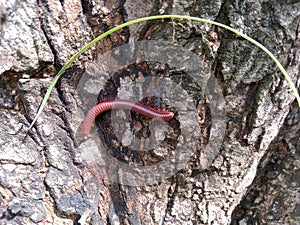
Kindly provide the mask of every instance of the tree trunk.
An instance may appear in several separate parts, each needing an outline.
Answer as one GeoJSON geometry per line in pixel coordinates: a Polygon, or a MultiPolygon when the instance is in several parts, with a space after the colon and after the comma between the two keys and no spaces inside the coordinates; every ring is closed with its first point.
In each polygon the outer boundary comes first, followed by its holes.
{"type": "Polygon", "coordinates": [[[278,57],[299,90],[300,82],[300,2],[291,0],[245,1],[146,1],[136,0],[132,1],[70,0],[54,1],[46,0],[0,1],[0,30],[1,34],[0,55],[0,107],[1,111],[0,162],[0,224],[299,224],[300,218],[299,170],[300,154],[300,110],[287,82],[271,59],[262,51],[247,41],[226,30],[207,24],[175,19],[154,20],[135,24],[118,31],[100,41],[82,55],[65,73],[55,86],[45,109],[31,131],[26,132],[36,113],[44,95],[55,75],[66,62],[89,41],[113,27],[130,20],[150,15],[169,14],[189,15],[217,21],[235,28],[260,42],[278,57]],[[174,112],[176,116],[168,121],[152,120],[135,112],[124,110],[114,110],[102,113],[96,120],[90,135],[84,137],[80,134],[81,124],[87,111],[95,104],[111,98],[122,98],[141,102],[149,107],[158,108],[174,112]]]}

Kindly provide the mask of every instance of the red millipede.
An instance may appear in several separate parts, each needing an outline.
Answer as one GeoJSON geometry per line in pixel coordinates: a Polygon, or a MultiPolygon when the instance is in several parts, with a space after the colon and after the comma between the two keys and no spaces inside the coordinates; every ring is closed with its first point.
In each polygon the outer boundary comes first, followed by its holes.
{"type": "Polygon", "coordinates": [[[128,109],[139,113],[150,118],[161,120],[165,120],[166,121],[174,117],[174,113],[164,110],[155,109],[143,104],[139,102],[135,102],[131,100],[121,99],[110,99],[102,102],[96,105],[90,109],[81,125],[81,136],[85,136],[89,135],[90,131],[91,128],[96,117],[103,112],[108,110],[115,109],[128,109]]]}

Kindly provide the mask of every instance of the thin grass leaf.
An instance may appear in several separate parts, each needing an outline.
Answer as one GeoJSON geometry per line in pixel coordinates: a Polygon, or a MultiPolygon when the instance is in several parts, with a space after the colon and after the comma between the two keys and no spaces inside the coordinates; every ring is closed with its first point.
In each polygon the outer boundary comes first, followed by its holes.
{"type": "Polygon", "coordinates": [[[195,17],[180,15],[159,15],[153,16],[145,17],[129,21],[113,28],[94,39],[86,45],[73,56],[71,58],[61,69],[55,77],[47,91],[38,110],[38,111],[33,120],[28,130],[30,130],[33,126],[39,117],[45,107],[48,100],[52,91],[56,84],[59,79],[65,71],[80,55],[97,42],[118,30],[130,25],[144,21],[154,20],[161,19],[171,19],[169,18],[178,19],[182,19],[195,21],[203,23],[207,23],[213,25],[224,28],[236,34],[237,35],[242,37],[253,44],[258,47],[266,53],[275,63],[284,76],[293,92],[300,108],[300,97],[296,88],[293,82],[281,64],[278,60],[268,49],[258,42],[250,37],[229,26],[223,24],[218,22],[213,21],[206,19],[195,17]]]}

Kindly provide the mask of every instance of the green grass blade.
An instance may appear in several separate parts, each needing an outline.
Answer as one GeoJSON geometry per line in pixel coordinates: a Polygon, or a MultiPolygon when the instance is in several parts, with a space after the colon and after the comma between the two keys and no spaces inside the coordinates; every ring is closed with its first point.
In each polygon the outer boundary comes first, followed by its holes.
{"type": "Polygon", "coordinates": [[[97,42],[118,30],[130,25],[144,21],[154,20],[161,19],[168,19],[173,18],[190,20],[213,25],[224,28],[242,37],[252,43],[256,46],[263,50],[275,63],[284,76],[293,92],[297,100],[299,106],[300,108],[300,97],[296,88],[293,82],[281,64],[275,56],[265,47],[261,44],[250,37],[240,32],[233,28],[218,22],[213,21],[206,19],[195,17],[180,15],[159,15],[153,16],[145,17],[129,21],[113,28],[94,39],[86,45],[74,55],[71,58],[61,69],[57,74],[51,84],[46,93],[38,110],[38,111],[30,125],[29,129],[31,129],[39,117],[43,110],[49,98],[51,93],[57,82],[62,75],[65,71],[80,55],[97,42]]]}

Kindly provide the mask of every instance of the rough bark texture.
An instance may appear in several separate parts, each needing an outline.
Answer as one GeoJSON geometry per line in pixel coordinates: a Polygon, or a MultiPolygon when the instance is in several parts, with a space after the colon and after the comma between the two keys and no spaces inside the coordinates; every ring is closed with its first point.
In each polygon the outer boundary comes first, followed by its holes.
{"type": "MultiPolygon", "coordinates": [[[[138,17],[160,14],[184,14],[218,21],[238,29],[262,43],[278,57],[299,89],[300,83],[300,2],[296,0],[239,1],[227,0],[207,1],[203,0],[191,1],[186,0],[156,1],[132,0],[128,1],[76,0],[55,1],[47,0],[8,1],[0,0],[0,119],[0,224],[300,224],[300,178],[300,111],[284,77],[280,74],[271,60],[260,50],[229,32],[209,25],[175,20],[154,21],[136,24],[113,34],[101,41],[79,58],[60,80],[53,92],[47,106],[33,129],[25,139],[26,129],[36,113],[43,96],[57,70],[75,53],[90,40],[116,25],[138,17]],[[101,162],[95,162],[97,155],[84,155],[77,138],[77,129],[83,118],[78,109],[84,105],[76,90],[76,86],[89,62],[115,47],[136,40],[171,40],[197,54],[204,71],[217,78],[225,99],[226,125],[225,137],[220,149],[211,149],[211,153],[203,149],[209,138],[206,133],[219,132],[209,122],[209,101],[203,97],[191,99],[198,102],[196,113],[204,137],[199,137],[200,143],[184,167],[168,179],[164,179],[155,184],[143,186],[131,186],[108,182],[111,178],[106,169],[101,167],[101,162]]],[[[97,90],[100,98],[110,96],[130,96],[129,85],[152,66],[138,66],[131,78],[121,77],[122,71],[117,68],[114,79],[106,87],[105,91],[97,90]]],[[[145,158],[123,151],[121,156],[125,163],[150,163],[145,158]]],[[[190,93],[197,93],[198,89],[187,81],[181,81],[190,93]]],[[[137,118],[136,127],[145,127],[144,118],[137,118]]],[[[175,135],[181,125],[176,117],[173,128],[175,135]]],[[[97,121],[101,130],[110,131],[110,122],[105,126],[97,121]]],[[[155,150],[153,160],[165,154],[155,150]]],[[[104,62],[102,70],[116,62],[104,62]]],[[[162,76],[172,77],[172,68],[162,76]]],[[[119,144],[104,142],[107,148],[119,144]]],[[[103,134],[102,140],[111,140],[103,134]]]]}

